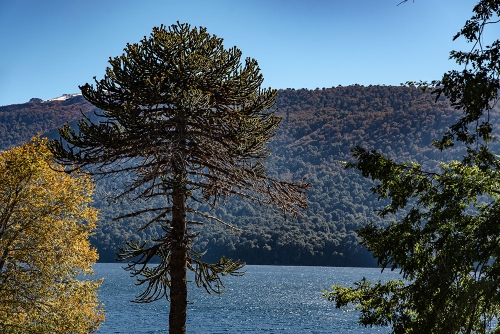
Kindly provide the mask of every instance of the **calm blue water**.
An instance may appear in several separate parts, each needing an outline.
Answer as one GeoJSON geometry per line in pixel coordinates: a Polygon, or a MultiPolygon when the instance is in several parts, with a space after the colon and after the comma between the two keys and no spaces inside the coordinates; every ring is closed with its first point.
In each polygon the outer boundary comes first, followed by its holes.
{"type": "MultiPolygon", "coordinates": [[[[242,277],[227,277],[224,281],[227,289],[225,295],[208,295],[204,289],[199,289],[193,282],[189,287],[189,300],[193,303],[188,306],[187,332],[207,334],[226,333],[388,333],[387,328],[365,328],[357,324],[357,312],[344,312],[334,308],[334,304],[321,298],[321,289],[327,289],[333,284],[349,285],[363,277],[371,280],[396,278],[398,273],[388,272],[380,273],[380,269],[368,268],[295,267],[278,266],[246,266],[247,274],[242,277]]],[[[105,303],[106,321],[98,332],[102,334],[119,333],[167,333],[169,303],[163,300],[148,304],[138,304],[130,302],[141,290],[122,268],[123,264],[105,264],[101,263],[94,266],[96,276],[105,278],[99,297],[105,303]]]]}

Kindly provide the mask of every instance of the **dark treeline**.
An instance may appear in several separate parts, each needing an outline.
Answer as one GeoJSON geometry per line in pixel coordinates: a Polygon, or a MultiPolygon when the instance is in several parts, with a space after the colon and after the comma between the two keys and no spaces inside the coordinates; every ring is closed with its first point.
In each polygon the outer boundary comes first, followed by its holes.
{"type": "MultiPolygon", "coordinates": [[[[370,192],[371,184],[356,171],[344,169],[340,161],[350,160],[350,149],[357,145],[383,152],[387,156],[402,161],[417,161],[428,169],[435,168],[437,161],[460,157],[463,152],[459,147],[442,152],[431,146],[432,140],[440,138],[447,125],[452,124],[457,115],[444,100],[435,101],[431,95],[410,87],[374,86],[354,86],[309,90],[280,90],[277,100],[279,113],[283,118],[280,131],[271,146],[273,154],[268,160],[268,168],[273,175],[286,180],[299,180],[304,177],[313,185],[309,194],[309,208],[301,218],[284,220],[278,213],[235,198],[216,208],[211,214],[242,230],[234,230],[215,222],[205,222],[195,243],[200,251],[207,250],[206,256],[211,262],[224,255],[253,264],[347,266],[368,266],[376,264],[370,254],[360,245],[355,231],[369,222],[386,225],[373,210],[382,206],[370,192]]],[[[80,109],[87,114],[93,107],[78,97],[64,101],[40,102],[0,107],[0,150],[22,143],[38,132],[55,136],[54,129],[67,121],[71,122],[80,117],[80,109]]],[[[112,219],[129,211],[130,203],[108,203],[105,195],[121,184],[121,180],[107,179],[98,181],[95,201],[101,212],[97,232],[92,238],[92,244],[98,248],[102,261],[114,261],[114,251],[128,239],[145,239],[158,233],[153,229],[137,233],[137,230],[148,218],[118,221],[112,219]]],[[[133,203],[133,205],[154,206],[154,203],[133,203]]],[[[491,118],[499,117],[496,112],[491,118]]]]}

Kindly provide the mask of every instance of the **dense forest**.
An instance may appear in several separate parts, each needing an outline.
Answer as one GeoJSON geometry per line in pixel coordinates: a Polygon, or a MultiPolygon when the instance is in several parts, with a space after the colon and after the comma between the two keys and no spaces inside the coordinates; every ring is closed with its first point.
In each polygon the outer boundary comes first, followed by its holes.
{"type": "Polygon", "coordinates": [[[82,117],[82,113],[87,113],[94,109],[82,96],[78,96],[64,100],[53,100],[44,102],[40,99],[36,98],[32,98],[29,103],[0,106],[0,149],[4,150],[30,140],[32,136],[39,134],[46,134],[67,122],[73,121],[82,117]]]}
{"type": "MultiPolygon", "coordinates": [[[[213,261],[224,255],[253,264],[347,266],[370,266],[376,264],[370,254],[360,245],[355,231],[369,222],[388,224],[378,217],[374,210],[383,206],[370,191],[371,183],[354,170],[345,170],[341,162],[350,160],[350,149],[357,145],[376,150],[400,161],[415,161],[432,170],[438,161],[462,156],[462,148],[456,147],[443,153],[431,146],[432,140],[438,139],[449,125],[457,118],[457,114],[444,99],[434,100],[430,93],[407,87],[356,85],[352,86],[310,90],[280,89],[277,99],[278,113],[282,118],[281,129],[270,146],[273,153],[266,163],[271,174],[285,180],[299,180],[304,178],[311,183],[308,209],[302,217],[286,220],[278,213],[235,198],[230,198],[225,204],[214,209],[211,214],[239,228],[235,229],[213,222],[206,222],[200,229],[195,245],[199,251],[206,251],[207,260],[213,261]]],[[[54,138],[57,134],[56,128],[66,122],[73,122],[84,114],[90,115],[94,108],[81,97],[75,97],[67,100],[43,102],[35,98],[29,103],[0,107],[0,150],[6,149],[26,141],[38,133],[54,138]]],[[[103,179],[97,181],[95,204],[101,211],[97,232],[92,238],[92,244],[99,249],[100,261],[113,261],[118,246],[130,239],[146,239],[158,235],[153,228],[140,232],[136,232],[147,218],[120,220],[114,218],[129,211],[130,205],[154,206],[152,202],[139,202],[110,203],[105,196],[122,184],[123,180],[103,179]]],[[[491,117],[494,125],[499,115],[496,111],[491,117]]],[[[209,210],[208,206],[199,203],[199,209],[209,210]]]]}

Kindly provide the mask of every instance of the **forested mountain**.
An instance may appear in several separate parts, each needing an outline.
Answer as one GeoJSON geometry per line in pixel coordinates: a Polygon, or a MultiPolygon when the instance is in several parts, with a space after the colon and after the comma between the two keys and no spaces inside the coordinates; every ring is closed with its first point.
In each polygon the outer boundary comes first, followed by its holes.
{"type": "Polygon", "coordinates": [[[0,149],[2,150],[16,146],[31,139],[36,133],[45,134],[68,122],[76,120],[82,117],[82,112],[87,113],[95,108],[79,95],[64,99],[58,99],[43,101],[37,98],[32,98],[29,103],[0,106],[0,149]]]}
{"type": "MultiPolygon", "coordinates": [[[[283,118],[280,131],[271,145],[273,154],[268,160],[268,167],[271,174],[287,180],[299,180],[305,177],[312,185],[309,195],[309,208],[303,217],[284,220],[278,213],[235,198],[216,208],[211,214],[243,230],[237,231],[214,222],[205,222],[195,243],[199,250],[207,250],[206,256],[212,261],[223,255],[254,264],[353,266],[367,266],[375,263],[371,256],[359,245],[355,230],[371,221],[385,225],[373,210],[382,206],[370,192],[370,183],[354,170],[345,170],[340,161],[350,160],[349,150],[356,145],[377,150],[398,160],[417,161],[428,169],[435,169],[439,161],[461,156],[460,147],[441,152],[431,147],[432,140],[437,139],[456,118],[456,112],[442,99],[435,102],[431,95],[410,87],[374,86],[354,86],[309,90],[280,90],[277,100],[279,113],[283,118]]],[[[53,136],[56,127],[81,117],[80,110],[87,114],[94,109],[79,96],[65,101],[36,102],[0,107],[0,149],[6,149],[27,140],[38,132],[53,136]]],[[[154,205],[150,203],[108,203],[105,196],[122,183],[120,179],[99,180],[95,201],[101,212],[98,230],[91,241],[100,251],[101,261],[112,261],[117,247],[127,239],[145,238],[156,235],[156,231],[148,230],[138,233],[137,229],[146,219],[114,221],[114,217],[128,212],[128,205],[154,205]]],[[[496,111],[491,117],[494,121],[499,115],[496,111]]]]}

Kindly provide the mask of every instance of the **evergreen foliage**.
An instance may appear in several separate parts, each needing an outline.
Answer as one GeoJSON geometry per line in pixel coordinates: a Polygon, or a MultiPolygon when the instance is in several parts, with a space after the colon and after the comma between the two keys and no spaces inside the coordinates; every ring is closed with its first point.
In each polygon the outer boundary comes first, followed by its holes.
{"type": "Polygon", "coordinates": [[[358,231],[363,244],[370,249],[383,267],[401,271],[402,279],[373,283],[362,280],[353,287],[334,286],[324,295],[339,307],[354,303],[361,312],[360,323],[366,326],[379,325],[383,326],[392,325],[392,333],[480,333],[499,332],[500,300],[497,295],[500,288],[499,239],[499,156],[493,153],[491,144],[498,132],[494,132],[493,109],[498,99],[500,42],[496,39],[489,45],[484,45],[483,34],[485,28],[496,23],[500,14],[500,2],[481,0],[474,8],[472,17],[454,38],[463,37],[473,46],[469,52],[451,52],[451,58],[464,67],[462,71],[455,70],[445,73],[440,81],[417,84],[424,90],[430,87],[436,99],[445,96],[453,108],[462,114],[434,145],[442,151],[463,144],[464,152],[462,160],[452,160],[435,171],[424,170],[419,164],[396,162],[378,152],[356,147],[353,151],[354,160],[346,165],[357,170],[377,183],[372,190],[379,198],[389,200],[388,205],[379,212],[381,216],[395,215],[394,221],[387,229],[370,224],[358,231]]]}
{"type": "Polygon", "coordinates": [[[228,197],[237,196],[245,200],[271,206],[284,215],[294,216],[306,207],[306,191],[309,184],[280,181],[267,175],[263,162],[270,153],[267,147],[277,130],[281,119],[274,115],[276,90],[261,88],[263,77],[256,61],[248,58],[241,64],[241,51],[235,47],[225,50],[221,39],[207,33],[205,28],[192,28],[187,24],[178,24],[167,27],[154,28],[151,36],[135,44],[127,44],[122,56],[110,59],[104,79],[80,87],[84,98],[103,111],[96,114],[100,121],[95,123],[89,118],[79,121],[77,132],[68,125],[60,129],[61,140],[51,142],[51,148],[58,161],[72,168],[80,168],[91,174],[98,175],[126,174],[130,178],[112,199],[118,200],[127,196],[150,203],[157,198],[152,206],[122,215],[121,220],[148,214],[152,214],[141,230],[153,226],[161,230],[159,237],[146,241],[129,242],[119,255],[120,259],[132,261],[127,269],[146,287],[144,293],[137,297],[138,302],[150,302],[168,296],[171,302],[169,324],[170,333],[185,333],[187,298],[187,269],[194,271],[196,283],[210,291],[220,292],[221,282],[220,275],[239,275],[244,264],[222,257],[215,265],[201,261],[202,253],[192,250],[193,238],[197,235],[190,229],[208,220],[225,223],[211,213],[219,203],[224,203],[228,197]],[[208,210],[197,210],[197,203],[207,204],[208,210]],[[159,265],[150,265],[153,258],[159,259],[159,265]]]}

